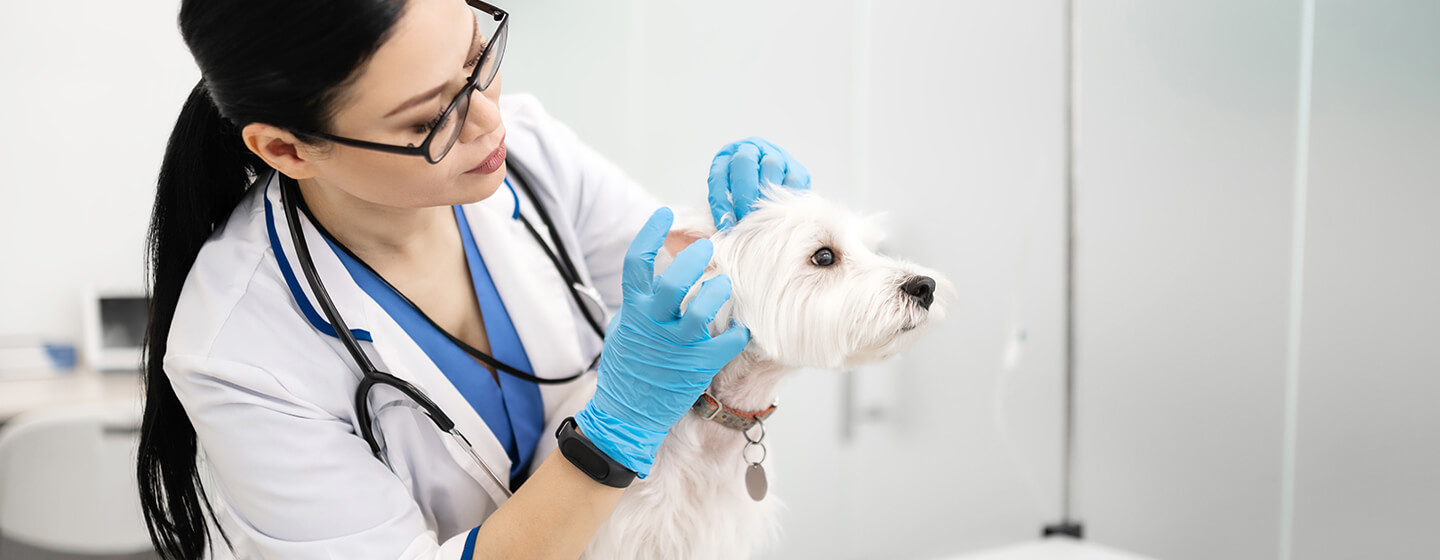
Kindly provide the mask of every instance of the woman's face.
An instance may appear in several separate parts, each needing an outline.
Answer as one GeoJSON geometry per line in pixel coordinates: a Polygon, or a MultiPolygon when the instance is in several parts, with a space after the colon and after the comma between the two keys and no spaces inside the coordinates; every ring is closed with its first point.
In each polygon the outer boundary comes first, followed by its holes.
{"type": "MultiPolygon", "coordinates": [[[[390,37],[363,67],[354,83],[341,95],[330,133],[349,138],[396,145],[420,145],[428,133],[428,126],[452,101],[470,75],[473,65],[496,25],[488,15],[477,21],[471,8],[462,0],[410,0],[390,37]]],[[[484,92],[472,93],[467,117],[453,147],[439,163],[431,165],[423,157],[388,153],[330,143],[309,154],[317,180],[367,202],[390,207],[414,208],[469,203],[487,198],[500,187],[507,171],[504,165],[487,174],[475,169],[502,144],[505,133],[497,105],[502,83],[498,74],[484,92]]]]}

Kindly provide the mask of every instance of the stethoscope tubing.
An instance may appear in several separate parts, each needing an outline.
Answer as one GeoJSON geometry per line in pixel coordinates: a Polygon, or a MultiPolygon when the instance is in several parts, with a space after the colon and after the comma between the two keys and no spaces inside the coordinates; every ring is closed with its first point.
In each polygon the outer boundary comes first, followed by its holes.
{"type": "MultiPolygon", "coordinates": [[[[383,448],[376,437],[368,404],[369,391],[376,385],[389,385],[414,402],[436,425],[438,429],[451,435],[486,472],[507,497],[513,493],[457,429],[453,420],[421,390],[405,380],[376,368],[349,329],[321,280],[313,262],[299,219],[300,208],[304,208],[317,230],[362,265],[370,267],[326,231],[320,223],[310,216],[294,180],[276,172],[280,178],[282,203],[301,269],[321,309],[362,374],[355,396],[355,403],[361,434],[376,458],[388,466],[383,448]]],[[[522,214],[521,220],[568,286],[573,300],[590,327],[603,339],[604,328],[582,299],[582,292],[589,296],[603,313],[603,304],[591,289],[580,281],[578,271],[570,258],[549,214],[529,183],[533,177],[524,167],[509,159],[507,164],[549,231],[555,250],[550,247],[532,224],[522,214]]],[[[468,353],[498,370],[536,383],[557,384],[570,382],[594,368],[599,356],[583,371],[563,378],[541,378],[514,368],[454,337],[421,313],[424,318],[468,353]]],[[[408,305],[415,306],[404,294],[390,286],[408,305]]]]}

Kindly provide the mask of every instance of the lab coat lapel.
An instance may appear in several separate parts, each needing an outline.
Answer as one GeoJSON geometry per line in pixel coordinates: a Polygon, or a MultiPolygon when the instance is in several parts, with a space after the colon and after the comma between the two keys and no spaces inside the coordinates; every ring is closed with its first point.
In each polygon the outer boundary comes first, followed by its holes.
{"type": "MultiPolygon", "coordinates": [[[[361,303],[370,299],[355,282],[318,231],[302,211],[298,215],[314,267],[337,310],[349,329],[367,331],[370,322],[361,303]]],[[[309,315],[312,322],[319,321],[329,323],[304,274],[284,209],[278,172],[272,172],[270,181],[266,185],[266,210],[273,223],[272,245],[277,239],[280,245],[275,258],[283,259],[282,268],[288,268],[289,276],[286,280],[291,286],[292,291],[298,288],[304,295],[309,310],[301,310],[309,315]]]]}
{"type": "MultiPolygon", "coordinates": [[[[509,486],[511,462],[504,448],[492,434],[491,430],[470,404],[429,357],[380,306],[367,298],[368,315],[375,319],[373,325],[376,351],[385,365],[378,367],[412,383],[429,396],[455,423],[456,427],[504,485],[509,486]]],[[[452,438],[445,435],[443,439],[452,458],[484,488],[496,504],[503,504],[507,498],[502,490],[496,486],[484,469],[452,438]]]]}
{"type": "MultiPolygon", "coordinates": [[[[374,343],[360,342],[376,368],[410,382],[422,391],[454,421],[457,429],[470,443],[475,452],[492,468],[503,483],[508,486],[511,462],[506,452],[480,416],[437,366],[397,323],[351,277],[345,266],[302,212],[299,216],[314,265],[332,301],[349,329],[369,332],[374,343]]],[[[316,314],[324,316],[305,279],[285,219],[278,181],[272,179],[266,194],[285,259],[316,314]]],[[[505,502],[506,495],[464,449],[446,435],[443,440],[452,459],[481,485],[498,505],[505,502]]],[[[371,398],[372,410],[380,405],[381,392],[375,391],[371,398]]],[[[349,360],[349,355],[337,339],[332,339],[333,345],[349,360]]]]}

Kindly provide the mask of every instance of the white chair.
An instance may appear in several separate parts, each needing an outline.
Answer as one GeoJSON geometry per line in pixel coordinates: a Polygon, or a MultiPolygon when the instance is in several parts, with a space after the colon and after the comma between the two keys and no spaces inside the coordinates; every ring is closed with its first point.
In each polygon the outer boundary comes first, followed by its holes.
{"type": "Polygon", "coordinates": [[[40,549],[68,554],[101,555],[133,554],[152,549],[139,504],[135,473],[135,458],[139,421],[140,402],[133,400],[104,403],[59,406],[23,412],[0,427],[0,534],[9,540],[40,549]]]}

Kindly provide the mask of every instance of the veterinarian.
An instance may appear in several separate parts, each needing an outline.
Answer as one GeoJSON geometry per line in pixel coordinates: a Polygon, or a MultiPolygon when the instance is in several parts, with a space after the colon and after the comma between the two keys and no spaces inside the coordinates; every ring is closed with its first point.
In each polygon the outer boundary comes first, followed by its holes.
{"type": "MultiPolygon", "coordinates": [[[[671,213],[527,97],[501,98],[500,66],[510,26],[505,11],[477,0],[185,0],[179,15],[181,32],[203,75],[182,108],[162,164],[149,239],[153,296],[146,362],[146,404],[138,460],[139,489],[153,540],[166,558],[576,558],[634,477],[646,475],[667,429],[688,411],[716,371],[744,348],[749,332],[737,324],[712,337],[706,327],[731,291],[724,276],[707,282],[682,316],[678,303],[711,258],[709,241],[696,241],[658,278],[652,263],[670,225],[671,213]]],[[[760,139],[727,144],[714,159],[708,183],[712,215],[721,228],[744,218],[763,180],[808,189],[809,174],[784,151],[760,139]]]]}

